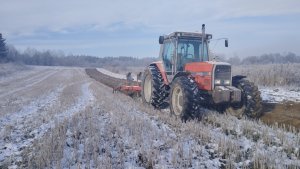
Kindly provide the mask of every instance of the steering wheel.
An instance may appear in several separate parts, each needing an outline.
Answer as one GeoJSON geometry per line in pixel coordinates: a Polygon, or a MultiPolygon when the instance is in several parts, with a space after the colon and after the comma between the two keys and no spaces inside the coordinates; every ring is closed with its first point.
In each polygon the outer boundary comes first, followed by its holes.
{"type": "Polygon", "coordinates": [[[186,55],[187,57],[185,58],[189,59],[193,59],[194,57],[194,55],[192,54],[188,54],[186,55]],[[189,57],[190,56],[192,57],[189,57]]]}

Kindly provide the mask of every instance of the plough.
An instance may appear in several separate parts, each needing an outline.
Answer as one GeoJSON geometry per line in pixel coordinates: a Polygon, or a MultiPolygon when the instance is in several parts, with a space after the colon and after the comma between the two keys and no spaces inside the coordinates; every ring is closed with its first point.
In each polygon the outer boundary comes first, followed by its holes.
{"type": "Polygon", "coordinates": [[[141,72],[138,74],[137,75],[136,82],[132,76],[131,72],[128,72],[126,76],[126,82],[117,86],[118,87],[113,88],[113,93],[120,92],[121,92],[132,97],[140,97],[141,95],[141,89],[142,91],[141,84],[142,72],[141,72]]]}

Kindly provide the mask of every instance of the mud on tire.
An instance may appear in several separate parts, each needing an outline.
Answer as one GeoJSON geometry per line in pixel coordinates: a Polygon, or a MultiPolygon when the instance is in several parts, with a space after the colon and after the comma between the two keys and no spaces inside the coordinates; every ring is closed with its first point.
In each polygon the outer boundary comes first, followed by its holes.
{"type": "Polygon", "coordinates": [[[227,111],[230,114],[232,114],[239,117],[244,116],[242,115],[252,118],[258,118],[260,117],[262,112],[261,109],[262,109],[260,92],[258,91],[258,87],[253,84],[254,83],[247,81],[249,80],[241,79],[235,84],[233,85],[238,88],[242,91],[242,99],[241,103],[236,105],[232,105],[232,107],[228,108],[227,111]]]}
{"type": "Polygon", "coordinates": [[[142,99],[143,103],[150,104],[156,108],[158,109],[162,109],[167,108],[169,104],[166,100],[169,94],[168,90],[169,88],[170,87],[164,84],[162,75],[159,71],[156,65],[151,65],[145,70],[144,75],[142,81],[142,90],[141,95],[142,93],[142,99]]]}
{"type": "Polygon", "coordinates": [[[184,121],[195,118],[195,117],[200,118],[199,114],[199,109],[200,105],[198,102],[198,95],[199,91],[198,87],[194,81],[190,78],[185,76],[181,76],[181,77],[176,78],[172,83],[169,100],[170,98],[170,110],[171,114],[177,116],[175,117],[180,118],[184,121]]]}

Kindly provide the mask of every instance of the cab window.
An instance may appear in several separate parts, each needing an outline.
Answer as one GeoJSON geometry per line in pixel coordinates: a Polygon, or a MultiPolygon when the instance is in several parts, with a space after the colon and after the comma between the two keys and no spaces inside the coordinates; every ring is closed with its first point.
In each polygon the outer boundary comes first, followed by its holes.
{"type": "Polygon", "coordinates": [[[208,61],[208,54],[206,42],[204,45],[204,52],[203,56],[200,56],[202,45],[201,41],[199,40],[194,40],[180,39],[178,43],[177,56],[178,54],[177,70],[182,72],[186,63],[195,62],[208,61]]]}
{"type": "Polygon", "coordinates": [[[164,43],[163,56],[163,61],[166,71],[172,71],[172,60],[174,53],[175,48],[174,44],[169,41],[170,42],[166,42],[164,43]]]}

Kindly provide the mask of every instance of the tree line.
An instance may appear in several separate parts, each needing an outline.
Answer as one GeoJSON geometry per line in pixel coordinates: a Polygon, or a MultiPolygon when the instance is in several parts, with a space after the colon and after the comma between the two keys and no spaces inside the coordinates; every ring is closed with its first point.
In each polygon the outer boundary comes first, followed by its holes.
{"type": "Polygon", "coordinates": [[[8,56],[8,51],[6,45],[4,37],[3,39],[1,32],[0,35],[0,63],[3,62],[7,62],[9,61],[8,56]]]}
{"type": "Polygon", "coordinates": [[[285,54],[276,53],[264,54],[260,56],[250,56],[243,58],[241,58],[237,56],[226,59],[223,61],[226,61],[234,65],[250,65],[255,64],[253,65],[266,64],[283,64],[296,63],[300,63],[300,56],[297,56],[295,53],[289,52],[285,54]]]}
{"type": "Polygon", "coordinates": [[[58,51],[50,51],[52,50],[41,51],[31,48],[26,49],[22,54],[11,45],[8,49],[8,57],[11,61],[23,63],[29,65],[55,66],[69,66],[92,67],[98,67],[111,66],[115,67],[122,66],[128,66],[145,65],[150,62],[156,59],[154,58],[141,58],[129,56],[121,56],[115,57],[109,56],[100,58],[100,57],[91,56],[87,55],[66,55],[62,52],[58,51]]]}
{"type": "MultiPolygon", "coordinates": [[[[6,45],[5,40],[0,32],[0,63],[7,62],[16,62],[31,65],[56,66],[70,66],[93,67],[98,67],[111,66],[115,67],[122,66],[145,66],[154,61],[159,59],[157,58],[142,58],[127,56],[111,57],[111,56],[99,58],[94,56],[84,55],[65,55],[63,52],[47,50],[45,51],[39,51],[30,47],[23,52],[19,52],[14,46],[10,45],[6,45]]],[[[290,53],[282,54],[276,53],[266,54],[259,56],[251,56],[243,58],[236,56],[226,59],[220,59],[234,65],[271,64],[279,64],[296,63],[300,63],[300,57],[293,53],[289,52],[290,53]]]]}
{"type": "Polygon", "coordinates": [[[74,54],[66,55],[60,51],[54,51],[50,50],[40,51],[33,48],[28,48],[23,52],[18,51],[13,45],[6,45],[5,40],[0,33],[0,63],[12,62],[25,64],[28,65],[56,66],[69,66],[92,67],[100,67],[109,66],[116,67],[123,66],[121,67],[128,66],[134,66],[138,65],[141,66],[145,66],[150,63],[158,59],[152,57],[145,58],[141,58],[129,56],[121,56],[115,57],[109,56],[100,58],[100,57],[91,56],[87,55],[72,55],[74,54]]]}

